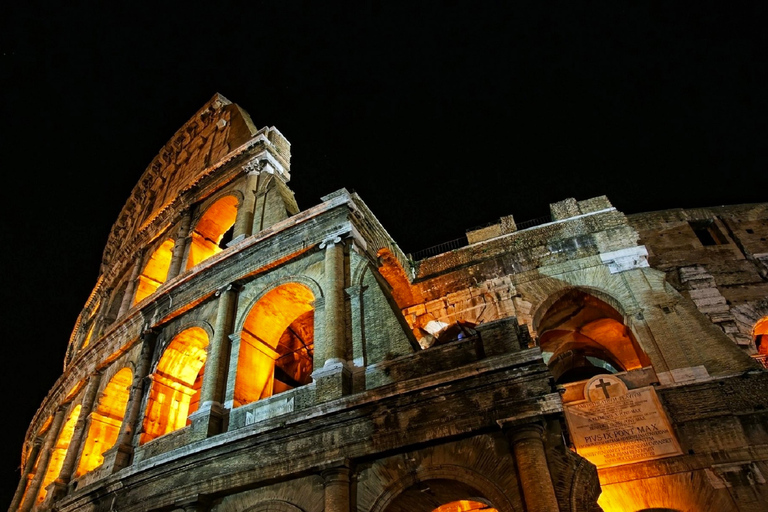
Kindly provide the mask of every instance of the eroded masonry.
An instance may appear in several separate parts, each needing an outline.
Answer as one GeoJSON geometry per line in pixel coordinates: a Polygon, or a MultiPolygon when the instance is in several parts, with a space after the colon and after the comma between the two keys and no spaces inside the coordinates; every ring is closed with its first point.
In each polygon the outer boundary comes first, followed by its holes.
{"type": "Polygon", "coordinates": [[[518,226],[512,216],[468,234],[463,246],[417,259],[403,253],[359,197],[342,189],[323,197],[321,203],[300,212],[289,187],[291,146],[275,127],[257,129],[243,110],[217,94],[173,136],[143,174],[109,235],[98,281],[73,329],[62,374],[32,420],[23,449],[21,478],[9,510],[373,512],[424,511],[755,511],[768,509],[768,298],[768,203],[623,215],[604,197],[551,204],[551,218],[518,226]]]}

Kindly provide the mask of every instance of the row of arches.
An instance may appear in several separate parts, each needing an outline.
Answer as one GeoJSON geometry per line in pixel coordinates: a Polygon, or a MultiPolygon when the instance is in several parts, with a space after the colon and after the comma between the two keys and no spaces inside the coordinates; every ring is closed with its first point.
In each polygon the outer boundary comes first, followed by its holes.
{"type": "MultiPolygon", "coordinates": [[[[314,356],[314,293],[303,284],[288,282],[275,287],[262,296],[251,308],[244,321],[239,334],[240,339],[232,407],[239,407],[310,383],[314,356]]],[[[208,347],[210,342],[209,335],[204,328],[196,326],[185,329],[173,337],[164,350],[151,377],[151,385],[141,437],[141,444],[184,427],[189,423],[189,416],[199,408],[208,347]]]]}
{"type": "MultiPolygon", "coordinates": [[[[232,195],[226,195],[211,204],[190,231],[186,264],[187,271],[223,250],[232,239],[239,203],[238,198],[232,195]]],[[[133,304],[137,304],[155,292],[168,278],[177,243],[183,240],[184,233],[176,240],[169,238],[160,243],[149,256],[139,275],[133,299],[133,304]]],[[[176,257],[182,257],[178,251],[176,257]]]]}
{"type": "MultiPolygon", "coordinates": [[[[233,405],[237,407],[310,383],[312,379],[314,348],[314,294],[304,283],[289,282],[273,287],[255,302],[242,323],[233,405]]],[[[139,445],[188,426],[190,414],[198,410],[211,337],[210,327],[189,326],[172,336],[163,349],[149,377],[149,384],[139,436],[139,445]]],[[[87,419],[81,418],[82,404],[70,407],[53,446],[35,502],[41,503],[45,500],[47,487],[60,476],[68,451],[73,444],[79,444],[79,452],[72,476],[78,478],[101,466],[106,452],[115,446],[126,418],[126,410],[134,377],[131,367],[126,366],[116,372],[102,388],[87,419]],[[73,436],[79,419],[86,424],[81,443],[74,443],[73,436]]]]}

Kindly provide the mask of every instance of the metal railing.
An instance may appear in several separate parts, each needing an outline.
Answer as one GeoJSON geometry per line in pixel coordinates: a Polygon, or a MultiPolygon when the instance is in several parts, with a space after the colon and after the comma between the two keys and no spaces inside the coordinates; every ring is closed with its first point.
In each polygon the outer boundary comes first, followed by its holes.
{"type": "MultiPolygon", "coordinates": [[[[459,249],[469,244],[466,236],[459,238],[408,254],[411,261],[417,261],[453,250],[459,249]]],[[[538,218],[516,223],[517,228],[516,232],[534,227],[551,222],[551,216],[544,216],[538,218]]],[[[500,222],[496,221],[483,226],[478,227],[467,230],[468,232],[492,226],[500,222]]]]}

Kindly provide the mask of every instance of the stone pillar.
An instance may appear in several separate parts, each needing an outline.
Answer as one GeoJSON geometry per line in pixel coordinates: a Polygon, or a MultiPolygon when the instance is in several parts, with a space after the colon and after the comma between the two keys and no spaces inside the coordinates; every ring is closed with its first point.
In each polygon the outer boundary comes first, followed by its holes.
{"type": "Polygon", "coordinates": [[[235,407],[235,393],[241,341],[241,332],[230,334],[229,338],[230,342],[229,363],[226,385],[224,407],[230,410],[235,407]]]}
{"type": "Polygon", "coordinates": [[[17,487],[10,506],[9,511],[17,510],[19,506],[30,481],[30,474],[35,464],[37,458],[40,452],[41,447],[44,440],[38,437],[33,442],[27,457],[27,459],[21,474],[21,478],[17,487]]]}
{"type": "Polygon", "coordinates": [[[230,341],[229,337],[233,327],[238,287],[234,285],[229,285],[217,290],[218,302],[218,307],[214,330],[213,340],[209,343],[204,375],[201,389],[200,408],[189,417],[194,426],[192,430],[204,432],[204,438],[224,431],[224,421],[226,412],[222,406],[227,385],[227,370],[229,365],[230,341]]]}
{"type": "MultiPolygon", "coordinates": [[[[352,392],[352,373],[347,360],[346,333],[346,321],[344,257],[344,245],[339,237],[332,237],[322,243],[320,247],[325,249],[325,281],[323,303],[324,314],[322,337],[315,333],[316,356],[318,360],[312,375],[316,385],[316,399],[318,403],[332,400],[352,392]]],[[[320,312],[316,308],[316,315],[320,312]]]]}
{"type": "Polygon", "coordinates": [[[135,434],[141,431],[140,416],[141,405],[147,386],[147,381],[157,338],[157,333],[152,330],[146,330],[142,336],[142,347],[140,357],[137,363],[122,424],[114,447],[104,453],[103,467],[110,468],[108,472],[113,473],[129,465],[133,452],[133,448],[136,443],[135,434]]]}
{"type": "Polygon", "coordinates": [[[141,270],[143,258],[143,252],[140,251],[136,253],[136,260],[133,267],[122,298],[120,307],[118,311],[117,318],[120,318],[127,313],[133,304],[133,300],[138,282],[139,275],[141,270]]]}
{"type": "Polygon", "coordinates": [[[243,191],[243,201],[238,209],[233,231],[233,238],[229,245],[236,243],[252,234],[254,215],[254,211],[256,200],[256,194],[258,189],[260,174],[260,167],[253,165],[246,166],[247,173],[245,185],[243,191]]]}
{"type": "Polygon", "coordinates": [[[333,237],[323,242],[320,247],[325,249],[325,263],[324,267],[325,277],[325,340],[323,354],[324,366],[346,361],[345,297],[344,292],[344,247],[340,237],[333,237]]]}
{"type": "Polygon", "coordinates": [[[170,280],[179,275],[188,243],[189,232],[191,224],[191,209],[187,208],[182,214],[177,233],[175,238],[173,250],[166,281],[170,280]]]}
{"type": "Polygon", "coordinates": [[[325,498],[324,501],[325,507],[323,512],[350,512],[351,508],[350,503],[350,467],[342,466],[328,469],[322,471],[321,475],[324,481],[325,498]]]}
{"type": "Polygon", "coordinates": [[[505,432],[514,452],[518,476],[522,489],[527,512],[558,512],[559,508],[547,462],[545,449],[543,441],[544,428],[537,424],[525,424],[519,426],[506,428],[505,432]]]}
{"type": "Polygon", "coordinates": [[[40,458],[37,464],[37,469],[34,476],[30,482],[26,492],[22,505],[19,509],[19,512],[29,512],[35,503],[40,490],[40,486],[48,468],[48,464],[61,428],[63,423],[64,417],[69,404],[66,404],[59,407],[56,411],[44,443],[41,449],[40,458]]]}
{"type": "Polygon", "coordinates": [[[92,410],[95,400],[101,379],[101,373],[97,372],[90,377],[81,406],[80,412],[74,428],[72,437],[61,468],[59,475],[54,482],[53,492],[51,494],[51,500],[56,501],[66,494],[66,488],[70,480],[81,449],[81,445],[86,428],[87,420],[92,410]]]}

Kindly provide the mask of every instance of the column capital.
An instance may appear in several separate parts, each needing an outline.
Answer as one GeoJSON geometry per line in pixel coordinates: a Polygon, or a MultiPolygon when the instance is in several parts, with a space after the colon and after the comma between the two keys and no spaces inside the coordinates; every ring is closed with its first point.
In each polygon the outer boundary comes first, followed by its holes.
{"type": "Polygon", "coordinates": [[[544,427],[544,420],[537,421],[533,421],[529,418],[523,418],[519,419],[511,418],[496,420],[496,422],[510,441],[514,443],[528,439],[534,439],[543,440],[546,430],[544,427]]]}
{"type": "Polygon", "coordinates": [[[215,296],[218,297],[224,293],[230,291],[239,292],[242,287],[242,285],[238,283],[233,282],[218,288],[215,293],[215,296]]]}
{"type": "Polygon", "coordinates": [[[324,464],[320,466],[320,473],[326,484],[334,482],[348,482],[352,473],[352,463],[350,459],[344,458],[345,459],[338,460],[324,464]]]}
{"type": "Polygon", "coordinates": [[[319,245],[320,249],[324,249],[328,247],[332,247],[339,244],[343,245],[343,241],[341,237],[337,234],[333,234],[324,239],[319,245]]]}

